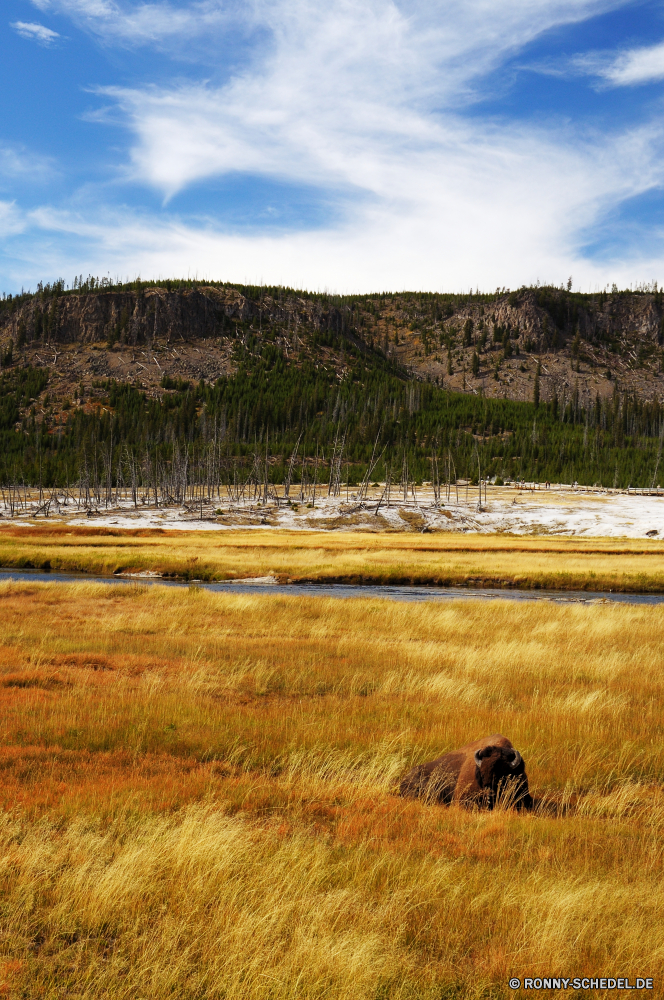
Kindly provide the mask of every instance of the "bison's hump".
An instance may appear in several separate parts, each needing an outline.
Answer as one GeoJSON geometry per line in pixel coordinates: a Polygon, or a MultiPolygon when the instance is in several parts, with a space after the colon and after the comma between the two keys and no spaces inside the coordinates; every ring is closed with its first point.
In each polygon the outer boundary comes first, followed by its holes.
{"type": "Polygon", "coordinates": [[[474,754],[477,750],[483,749],[488,746],[494,746],[507,749],[514,749],[513,744],[509,739],[501,734],[496,733],[476,740],[464,745],[457,752],[465,754],[471,752],[474,754]]]}

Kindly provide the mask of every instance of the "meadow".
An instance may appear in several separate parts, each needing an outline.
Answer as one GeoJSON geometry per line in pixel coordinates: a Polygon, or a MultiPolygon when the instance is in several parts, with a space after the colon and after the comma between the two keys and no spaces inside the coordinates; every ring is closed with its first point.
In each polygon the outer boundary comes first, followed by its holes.
{"type": "Polygon", "coordinates": [[[228,998],[352,998],[390,1000],[509,997],[508,976],[653,976],[657,988],[664,968],[663,791],[662,725],[664,609],[655,607],[462,602],[441,604],[209,593],[195,586],[175,591],[157,585],[1,583],[0,588],[0,994],[17,998],[228,998]],[[493,731],[508,734],[525,758],[536,807],[532,815],[501,808],[489,813],[402,800],[393,793],[399,777],[410,765],[493,731]]]}
{"type": "Polygon", "coordinates": [[[10,526],[0,528],[0,567],[37,568],[105,575],[148,572],[190,580],[208,581],[273,576],[283,582],[305,581],[390,584],[477,585],[570,590],[664,592],[664,542],[651,539],[597,539],[450,533],[424,534],[417,532],[349,532],[272,530],[183,531],[145,528],[79,527],[60,524],[24,527],[10,526]]]}

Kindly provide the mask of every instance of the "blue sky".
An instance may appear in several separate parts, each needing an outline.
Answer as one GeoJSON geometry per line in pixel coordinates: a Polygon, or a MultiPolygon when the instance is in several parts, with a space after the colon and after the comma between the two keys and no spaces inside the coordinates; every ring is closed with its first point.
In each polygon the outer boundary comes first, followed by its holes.
{"type": "Polygon", "coordinates": [[[62,276],[69,283],[80,273],[126,278],[192,276],[354,292],[405,288],[460,291],[572,279],[579,290],[664,280],[664,2],[623,3],[598,0],[325,0],[202,0],[192,3],[115,0],[5,0],[0,74],[3,114],[0,120],[0,291],[13,292],[62,276]]]}

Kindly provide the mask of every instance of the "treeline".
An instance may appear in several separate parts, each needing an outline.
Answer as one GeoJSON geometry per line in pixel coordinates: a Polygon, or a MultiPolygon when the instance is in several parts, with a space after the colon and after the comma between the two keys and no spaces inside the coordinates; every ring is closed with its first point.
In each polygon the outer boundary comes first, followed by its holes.
{"type": "Polygon", "coordinates": [[[429,292],[384,292],[346,295],[327,292],[315,292],[283,286],[258,285],[195,279],[171,279],[143,280],[139,277],[127,282],[89,275],[85,280],[81,274],[69,286],[62,277],[50,283],[39,283],[35,292],[23,290],[16,294],[3,293],[0,299],[0,311],[13,312],[22,304],[34,298],[46,300],[67,296],[127,292],[140,293],[152,288],[160,288],[169,292],[194,291],[198,289],[211,288],[235,290],[250,300],[259,301],[264,298],[283,299],[295,298],[307,301],[336,305],[366,305],[372,303],[378,304],[396,300],[415,304],[435,311],[436,304],[443,304],[443,311],[473,303],[477,304],[490,303],[509,293],[509,289],[499,288],[492,292],[445,293],[429,292]]]}
{"type": "Polygon", "coordinates": [[[361,482],[373,458],[372,479],[401,480],[405,471],[411,481],[431,480],[437,467],[440,479],[490,477],[648,488],[658,481],[664,431],[664,414],[658,401],[647,402],[618,395],[583,406],[576,391],[564,401],[555,398],[541,405],[448,392],[434,384],[404,380],[387,361],[347,343],[345,376],[306,356],[296,365],[288,361],[276,345],[258,341],[246,346],[237,342],[237,374],[211,384],[165,379],[163,399],[152,398],[138,386],[111,381],[99,382],[84,406],[68,410],[51,420],[36,413],[33,402],[46,386],[46,374],[34,369],[10,369],[0,376],[0,472],[3,482],[66,486],[86,477],[87,481],[127,482],[130,469],[133,482],[147,483],[155,468],[186,464],[189,481],[217,479],[228,484],[250,475],[259,460],[271,483],[283,482],[289,471],[294,484],[309,474],[314,462],[319,482],[327,482],[334,466],[351,485],[361,482]]]}
{"type": "Polygon", "coordinates": [[[518,289],[498,288],[491,292],[428,292],[388,291],[348,295],[279,286],[261,285],[194,279],[173,279],[143,280],[139,277],[131,281],[80,275],[69,286],[62,277],[50,283],[39,283],[35,292],[23,290],[16,294],[3,293],[0,297],[0,315],[14,313],[24,304],[34,299],[44,302],[65,297],[126,293],[143,293],[149,289],[158,288],[170,292],[188,292],[210,288],[236,291],[252,302],[259,303],[267,299],[277,301],[298,300],[327,306],[352,308],[370,314],[389,306],[401,309],[417,323],[435,322],[448,319],[461,310],[474,306],[484,307],[503,300],[516,310],[526,297],[533,297],[538,307],[548,313],[555,328],[563,330],[576,328],[580,317],[611,302],[618,303],[645,296],[651,297],[656,310],[661,313],[664,306],[664,290],[655,282],[642,284],[634,288],[619,290],[615,284],[611,289],[590,293],[573,292],[570,284],[557,286],[522,286],[518,289]]]}

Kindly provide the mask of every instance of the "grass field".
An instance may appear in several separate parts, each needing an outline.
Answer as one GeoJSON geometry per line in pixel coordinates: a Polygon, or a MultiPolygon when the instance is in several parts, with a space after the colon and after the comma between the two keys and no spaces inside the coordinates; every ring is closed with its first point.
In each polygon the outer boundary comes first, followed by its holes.
{"type": "Polygon", "coordinates": [[[95,574],[151,571],[188,580],[216,580],[273,575],[283,581],[356,582],[387,584],[485,585],[530,588],[664,592],[664,541],[533,537],[529,538],[501,535],[352,533],[265,531],[184,532],[153,529],[46,527],[8,527],[0,529],[0,566],[45,568],[95,574]]]}
{"type": "Polygon", "coordinates": [[[664,970],[663,789],[662,739],[664,608],[463,602],[451,604],[399,604],[386,601],[211,594],[196,587],[0,584],[0,800],[0,995],[18,998],[229,998],[354,998],[382,1000],[507,997],[509,975],[654,976],[656,988],[664,970]],[[496,730],[510,736],[525,758],[537,809],[530,815],[499,809],[490,814],[400,800],[391,789],[409,765],[496,730]]]}

